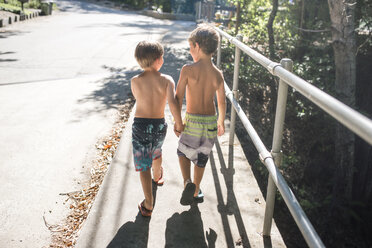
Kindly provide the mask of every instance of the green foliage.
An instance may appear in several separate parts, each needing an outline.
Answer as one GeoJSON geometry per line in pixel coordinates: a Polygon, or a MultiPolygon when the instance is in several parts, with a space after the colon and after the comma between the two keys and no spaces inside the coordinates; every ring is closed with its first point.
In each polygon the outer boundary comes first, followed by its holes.
{"type": "MultiPolygon", "coordinates": [[[[306,1],[305,11],[301,14],[302,9],[297,0],[293,4],[288,1],[281,1],[278,13],[274,23],[274,30],[276,45],[276,57],[281,58],[291,58],[294,62],[294,73],[319,88],[331,94],[333,93],[334,72],[332,48],[329,43],[330,33],[306,33],[298,30],[300,25],[298,20],[302,14],[301,26],[307,29],[326,29],[329,22],[327,3],[317,0],[312,4],[306,1]],[[316,6],[323,6],[322,10],[318,10],[316,6]]],[[[284,147],[289,154],[297,154],[299,164],[308,164],[309,151],[320,144],[325,147],[333,146],[330,141],[333,127],[326,114],[308,100],[289,87],[287,110],[286,133],[284,147]],[[325,135],[315,135],[311,130],[320,130],[325,135]]],[[[241,104],[246,113],[251,115],[250,120],[263,140],[265,144],[271,144],[278,79],[274,78],[260,65],[246,55],[242,55],[240,68],[239,89],[243,100],[241,104]]],[[[269,53],[268,49],[267,24],[271,9],[271,1],[255,0],[248,1],[240,0],[242,8],[242,21],[239,31],[244,37],[243,42],[260,53],[268,57],[269,53]]],[[[228,83],[232,81],[234,54],[234,45],[223,43],[224,48],[223,57],[223,70],[228,83]]],[[[233,35],[234,30],[226,30],[233,35]]],[[[230,2],[238,2],[234,0],[230,2]]]]}
{"type": "MultiPolygon", "coordinates": [[[[21,2],[20,2],[16,0],[9,0],[5,1],[7,2],[6,4],[4,0],[0,0],[0,8],[6,11],[8,11],[16,14],[20,14],[21,12],[21,2]]],[[[29,8],[34,9],[39,9],[40,7],[40,1],[38,0],[29,0],[28,2],[24,3],[24,7],[25,9],[29,8]]],[[[30,13],[29,11],[25,11],[26,13],[30,13]]]]}
{"type": "Polygon", "coordinates": [[[147,0],[126,0],[122,1],[126,4],[127,4],[135,8],[136,9],[142,9],[146,7],[147,7],[149,1],[147,0]]]}
{"type": "Polygon", "coordinates": [[[259,160],[256,160],[253,165],[254,169],[258,172],[261,178],[265,178],[266,179],[268,177],[269,173],[267,169],[263,163],[259,160]]]}
{"type": "Polygon", "coordinates": [[[171,12],[172,8],[172,0],[124,0],[124,3],[129,5],[136,9],[143,9],[149,7],[155,7],[156,9],[160,8],[163,12],[171,12]]]}
{"type": "MultiPolygon", "coordinates": [[[[30,0],[26,3],[25,3],[24,7],[26,8],[39,9],[40,9],[40,1],[38,0],[30,0]]],[[[56,5],[54,4],[53,4],[54,6],[56,5]]]]}
{"type": "MultiPolygon", "coordinates": [[[[328,210],[332,205],[332,179],[334,172],[334,132],[335,121],[321,109],[290,87],[287,102],[283,145],[284,157],[280,169],[304,210],[316,225],[321,225],[320,233],[325,231],[329,215],[328,210]]],[[[334,96],[334,87],[335,75],[333,51],[331,44],[330,22],[328,5],[327,1],[320,0],[308,1],[286,1],[282,0],[274,24],[275,47],[277,62],[282,58],[290,58],[294,61],[293,72],[311,84],[334,96]]],[[[271,144],[278,81],[260,65],[242,53],[240,66],[239,79],[240,103],[244,111],[267,147],[271,144]]],[[[271,9],[271,1],[253,0],[230,0],[235,3],[239,1],[242,7],[242,15],[239,33],[243,35],[243,42],[250,47],[268,57],[269,53],[268,47],[267,24],[271,9]]],[[[222,54],[221,65],[227,83],[231,85],[233,76],[235,47],[224,40],[222,54]]],[[[253,169],[260,178],[268,178],[267,170],[257,158],[257,152],[249,148],[248,159],[253,159],[253,169]]],[[[355,221],[359,222],[362,215],[355,211],[355,206],[347,206],[345,212],[355,221]]],[[[358,52],[370,51],[370,36],[365,36],[358,43],[362,46],[358,52]]],[[[235,25],[231,25],[226,31],[231,35],[235,35],[235,25]]],[[[362,27],[371,27],[372,22],[366,17],[362,27]]],[[[283,200],[278,193],[277,200],[283,200]]]]}
{"type": "Polygon", "coordinates": [[[190,14],[194,13],[195,9],[194,8],[195,0],[172,0],[171,5],[172,3],[172,12],[177,13],[190,14]]]}
{"type": "MultiPolygon", "coordinates": [[[[2,10],[14,13],[14,14],[18,14],[18,15],[22,13],[22,11],[21,7],[15,6],[8,4],[0,3],[0,10],[2,10]]],[[[25,14],[29,14],[32,12],[25,10],[24,12],[25,14]]]]}

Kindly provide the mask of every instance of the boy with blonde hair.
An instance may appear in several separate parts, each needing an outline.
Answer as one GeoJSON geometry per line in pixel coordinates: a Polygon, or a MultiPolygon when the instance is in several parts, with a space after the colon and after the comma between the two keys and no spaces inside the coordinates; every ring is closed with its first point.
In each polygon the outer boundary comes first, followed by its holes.
{"type": "Polygon", "coordinates": [[[144,71],[131,79],[131,89],[136,101],[136,107],[135,116],[132,128],[132,139],[134,163],[136,171],[140,171],[140,179],[145,198],[138,206],[140,211],[143,216],[151,216],[153,208],[154,202],[152,191],[152,177],[150,169],[152,166],[154,182],[159,185],[163,184],[162,152],[161,148],[166,135],[167,127],[164,117],[164,111],[167,99],[172,114],[175,120],[175,129],[179,130],[183,130],[182,120],[178,104],[175,98],[175,85],[171,76],[160,73],[159,70],[162,66],[164,61],[163,58],[164,50],[161,44],[157,42],[140,41],[135,50],[135,58],[144,71]]]}
{"type": "Polygon", "coordinates": [[[184,190],[180,202],[183,205],[190,205],[194,200],[202,201],[204,196],[200,189],[200,185],[209,155],[218,136],[224,135],[224,123],[226,108],[224,84],[223,74],[211,61],[212,54],[216,51],[219,40],[219,35],[213,28],[206,25],[202,25],[193,30],[188,39],[190,47],[190,53],[195,63],[183,66],[177,87],[176,94],[180,109],[181,109],[184,96],[186,91],[186,110],[184,131],[180,135],[178,150],[179,161],[184,182],[184,190]],[[191,161],[195,164],[194,168],[193,183],[191,179],[191,161]],[[217,119],[214,97],[216,93],[218,108],[218,117],[217,119]]]}

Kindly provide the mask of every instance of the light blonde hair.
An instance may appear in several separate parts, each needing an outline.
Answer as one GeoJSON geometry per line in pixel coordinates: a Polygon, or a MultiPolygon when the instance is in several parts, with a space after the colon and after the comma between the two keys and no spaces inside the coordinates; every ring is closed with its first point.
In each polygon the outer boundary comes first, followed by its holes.
{"type": "Polygon", "coordinates": [[[196,42],[204,53],[208,55],[213,54],[217,49],[217,48],[219,41],[219,36],[216,30],[215,30],[211,27],[205,24],[202,24],[192,31],[188,39],[194,46],[196,42]]]}
{"type": "Polygon", "coordinates": [[[143,41],[139,42],[135,50],[135,57],[139,65],[144,69],[152,66],[154,62],[162,56],[163,56],[164,52],[163,46],[158,42],[154,41],[143,41]]]}

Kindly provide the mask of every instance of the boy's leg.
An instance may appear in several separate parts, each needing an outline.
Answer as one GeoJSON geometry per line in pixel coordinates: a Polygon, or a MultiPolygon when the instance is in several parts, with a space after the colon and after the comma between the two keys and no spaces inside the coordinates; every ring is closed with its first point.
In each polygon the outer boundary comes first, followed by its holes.
{"type": "Polygon", "coordinates": [[[200,187],[201,180],[202,180],[205,169],[205,167],[200,167],[196,165],[194,167],[194,183],[196,186],[194,196],[195,198],[198,195],[200,187]]]}
{"type": "Polygon", "coordinates": [[[187,157],[183,156],[179,156],[179,160],[181,171],[183,177],[184,183],[184,188],[185,186],[187,181],[191,180],[191,171],[190,167],[191,165],[190,161],[187,157]]]}
{"type": "Polygon", "coordinates": [[[153,203],[152,184],[151,171],[149,168],[148,170],[140,172],[140,179],[142,186],[145,198],[145,200],[144,205],[146,209],[151,210],[153,209],[153,203]]]}
{"type": "Polygon", "coordinates": [[[162,157],[160,157],[158,158],[153,160],[152,166],[153,170],[153,176],[154,180],[158,180],[160,178],[161,174],[162,157]]]}
{"type": "Polygon", "coordinates": [[[195,190],[195,185],[191,180],[191,173],[190,168],[191,164],[189,159],[187,157],[183,156],[179,156],[180,167],[184,181],[184,188],[180,201],[181,205],[191,205],[193,202],[193,197],[195,190]]]}

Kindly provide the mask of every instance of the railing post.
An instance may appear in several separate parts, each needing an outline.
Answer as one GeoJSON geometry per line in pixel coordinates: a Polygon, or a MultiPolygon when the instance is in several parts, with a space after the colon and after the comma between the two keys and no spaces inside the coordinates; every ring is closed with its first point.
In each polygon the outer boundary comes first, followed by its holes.
{"type": "MultiPolygon", "coordinates": [[[[276,110],[274,129],[272,148],[271,152],[275,162],[276,166],[281,166],[282,153],[281,149],[282,143],[282,138],[286,107],[288,88],[287,83],[280,79],[279,83],[278,92],[278,96],[276,110]]],[[[275,202],[276,187],[273,179],[269,176],[267,189],[266,202],[265,216],[264,220],[263,233],[264,236],[270,236],[273,215],[275,202]]],[[[288,59],[281,59],[281,66],[287,70],[292,71],[293,64],[292,60],[288,59]]]]}
{"type": "MultiPolygon", "coordinates": [[[[237,99],[238,95],[238,81],[239,75],[240,55],[241,51],[236,45],[235,50],[234,67],[233,84],[233,88],[232,90],[234,98],[237,99]]],[[[229,145],[233,145],[234,141],[235,128],[236,114],[236,113],[234,108],[232,104],[231,109],[231,113],[230,128],[229,145]]],[[[239,33],[236,38],[241,41],[242,39],[242,37],[239,33]]]]}
{"type": "Polygon", "coordinates": [[[221,68],[221,49],[222,37],[220,33],[219,35],[220,39],[219,40],[217,51],[217,66],[220,70],[221,68]]]}
{"type": "Polygon", "coordinates": [[[201,7],[202,9],[201,3],[202,5],[201,0],[200,2],[196,2],[195,5],[195,19],[196,21],[200,20],[201,16],[201,7]]]}

